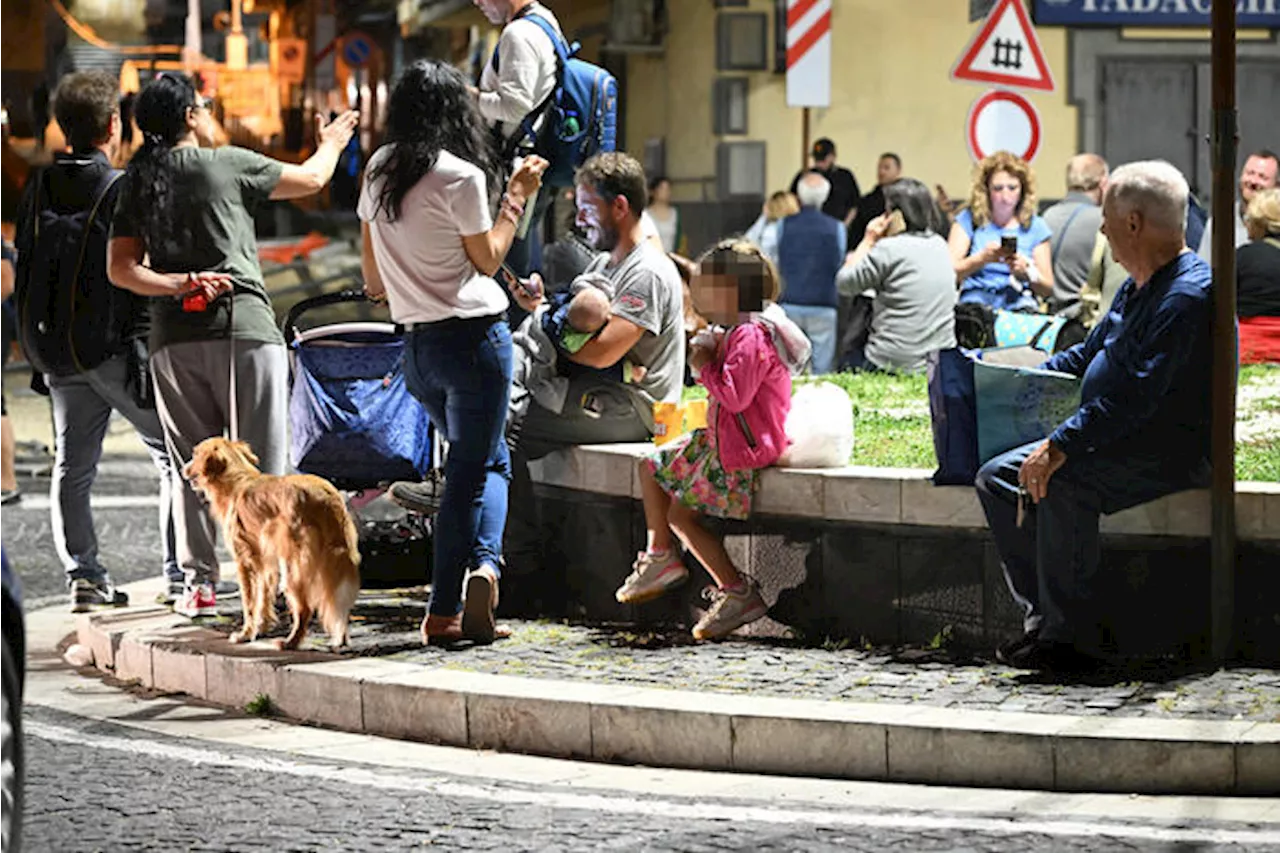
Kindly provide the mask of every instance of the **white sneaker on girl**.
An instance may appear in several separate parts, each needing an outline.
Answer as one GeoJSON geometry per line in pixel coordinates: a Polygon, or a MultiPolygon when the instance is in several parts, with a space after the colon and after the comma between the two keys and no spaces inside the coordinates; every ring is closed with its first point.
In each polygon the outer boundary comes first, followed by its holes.
{"type": "Polygon", "coordinates": [[[745,578],[741,588],[733,590],[709,586],[704,590],[704,597],[712,602],[711,607],[695,626],[692,632],[695,639],[704,640],[723,638],[738,628],[761,618],[767,614],[769,608],[760,593],[758,585],[753,579],[745,578]]]}
{"type": "Polygon", "coordinates": [[[685,582],[689,574],[675,551],[653,552],[646,551],[639,554],[633,566],[633,571],[615,593],[616,601],[627,604],[640,604],[659,597],[669,590],[685,582]]]}

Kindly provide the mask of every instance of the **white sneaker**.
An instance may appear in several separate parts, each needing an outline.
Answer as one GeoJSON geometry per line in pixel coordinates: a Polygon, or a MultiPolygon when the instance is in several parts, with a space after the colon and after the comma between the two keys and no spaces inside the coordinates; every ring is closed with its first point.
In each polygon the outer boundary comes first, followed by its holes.
{"type": "Polygon", "coordinates": [[[633,571],[615,593],[616,601],[627,604],[640,604],[659,597],[669,590],[685,582],[688,576],[687,571],[676,552],[654,553],[645,551],[639,554],[633,566],[633,571]]]}
{"type": "Polygon", "coordinates": [[[211,616],[217,615],[215,588],[212,583],[203,583],[193,586],[186,587],[181,598],[175,605],[174,613],[191,618],[211,616]]]}
{"type": "Polygon", "coordinates": [[[703,592],[704,597],[712,602],[711,607],[695,626],[692,632],[695,639],[704,640],[723,638],[738,628],[761,618],[768,613],[768,606],[762,597],[757,583],[748,577],[741,591],[730,591],[709,585],[703,592]]]}

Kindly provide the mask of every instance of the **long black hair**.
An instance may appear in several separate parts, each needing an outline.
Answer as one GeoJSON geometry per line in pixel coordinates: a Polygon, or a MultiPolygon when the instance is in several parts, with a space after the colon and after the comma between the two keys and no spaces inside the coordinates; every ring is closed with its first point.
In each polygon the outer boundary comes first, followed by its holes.
{"type": "Polygon", "coordinates": [[[501,170],[488,132],[471,95],[467,92],[467,81],[459,71],[448,64],[419,59],[404,71],[392,90],[388,103],[385,142],[390,148],[388,155],[372,168],[366,180],[381,179],[376,209],[394,220],[399,218],[404,197],[437,163],[440,151],[444,150],[479,167],[485,174],[491,197],[500,188],[501,170]]]}
{"type": "Polygon", "coordinates": [[[134,104],[134,116],[144,141],[128,165],[128,202],[140,222],[144,246],[150,251],[164,243],[172,234],[175,219],[174,176],[169,155],[174,145],[188,133],[187,112],[199,105],[198,95],[192,81],[184,75],[163,73],[143,87],[134,104]]]}
{"type": "Polygon", "coordinates": [[[938,209],[937,205],[927,187],[921,182],[912,178],[900,178],[884,187],[884,194],[887,211],[898,210],[902,213],[906,228],[906,233],[917,233],[929,231],[947,237],[946,221],[938,209]]]}

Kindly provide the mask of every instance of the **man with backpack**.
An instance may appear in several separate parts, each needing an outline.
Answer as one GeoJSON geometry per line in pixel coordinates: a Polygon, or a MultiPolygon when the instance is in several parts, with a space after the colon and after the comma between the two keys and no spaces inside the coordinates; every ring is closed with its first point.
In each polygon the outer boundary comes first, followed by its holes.
{"type": "Polygon", "coordinates": [[[614,151],[616,140],[617,83],[610,73],[576,57],[578,45],[567,43],[555,15],[537,0],[472,0],[491,23],[504,27],[496,49],[482,72],[476,94],[480,112],[493,126],[498,153],[506,169],[513,169],[515,158],[536,152],[551,164],[544,176],[544,190],[538,194],[527,224],[523,224],[506,258],[507,265],[521,277],[541,268],[540,222],[558,188],[573,187],[575,170],[597,151],[614,151]]]}
{"type": "Polygon", "coordinates": [[[159,519],[163,538],[163,565],[171,596],[182,588],[183,576],[177,565],[170,490],[170,464],[152,394],[145,343],[148,329],[148,301],[113,286],[107,275],[106,250],[122,174],[111,166],[122,134],[116,79],[103,72],[89,71],[64,76],[54,96],[54,115],[72,151],[54,154],[54,164],[30,177],[19,208],[15,232],[18,252],[16,301],[21,345],[37,374],[32,387],[46,386],[54,406],[55,459],[50,498],[55,546],[66,571],[73,613],[101,605],[125,606],[128,596],[115,589],[100,558],[89,498],[112,410],[121,413],[137,431],[160,473],[159,519]]]}

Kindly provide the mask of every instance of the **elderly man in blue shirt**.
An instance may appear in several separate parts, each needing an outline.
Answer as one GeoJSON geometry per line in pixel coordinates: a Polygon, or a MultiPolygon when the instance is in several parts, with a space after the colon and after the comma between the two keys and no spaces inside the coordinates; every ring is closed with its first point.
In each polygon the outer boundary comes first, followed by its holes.
{"type": "Polygon", "coordinates": [[[1212,291],[1211,268],[1184,244],[1188,185],[1177,169],[1162,160],[1127,164],[1113,173],[1104,196],[1102,228],[1116,261],[1130,274],[1105,316],[1082,343],[1051,358],[1042,367],[1082,377],[1082,406],[1044,441],[1020,447],[992,459],[977,472],[976,487],[1003,563],[1007,585],[1025,612],[1024,637],[999,649],[999,659],[1021,668],[1075,671],[1097,663],[1098,629],[1095,582],[1100,562],[1099,517],[1178,491],[1207,484],[1210,428],[1212,291]]]}

